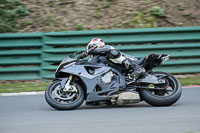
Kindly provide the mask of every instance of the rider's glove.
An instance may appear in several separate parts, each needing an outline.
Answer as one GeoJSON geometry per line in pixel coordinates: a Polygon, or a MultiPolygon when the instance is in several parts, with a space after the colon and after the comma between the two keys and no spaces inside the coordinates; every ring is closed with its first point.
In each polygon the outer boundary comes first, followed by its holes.
{"type": "Polygon", "coordinates": [[[77,57],[77,59],[81,59],[85,58],[88,54],[87,52],[83,52],[82,54],[77,57]]]}
{"type": "Polygon", "coordinates": [[[88,51],[87,54],[88,55],[94,55],[95,53],[95,51],[96,50],[92,49],[88,51]]]}

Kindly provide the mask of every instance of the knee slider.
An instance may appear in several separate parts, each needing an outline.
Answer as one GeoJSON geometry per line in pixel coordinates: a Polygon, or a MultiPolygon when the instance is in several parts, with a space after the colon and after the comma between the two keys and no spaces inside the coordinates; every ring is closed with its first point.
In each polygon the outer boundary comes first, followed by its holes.
{"type": "Polygon", "coordinates": [[[114,49],[111,49],[109,53],[109,58],[111,59],[115,59],[120,57],[121,55],[121,54],[118,50],[114,49]]]}

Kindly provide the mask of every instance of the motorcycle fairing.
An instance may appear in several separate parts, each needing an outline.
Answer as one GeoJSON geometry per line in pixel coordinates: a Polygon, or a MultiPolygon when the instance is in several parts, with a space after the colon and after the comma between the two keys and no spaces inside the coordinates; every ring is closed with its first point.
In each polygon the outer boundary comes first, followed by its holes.
{"type": "MultiPolygon", "coordinates": [[[[117,70],[113,68],[106,65],[100,64],[93,64],[87,63],[89,64],[83,64],[71,63],[61,69],[60,72],[65,73],[66,73],[78,76],[83,82],[85,84],[87,97],[86,98],[86,102],[101,101],[109,100],[110,99],[109,96],[113,93],[119,91],[119,88],[121,88],[125,86],[125,77],[117,70]],[[103,83],[101,80],[101,76],[110,71],[117,73],[113,77],[110,83],[103,83]],[[92,74],[88,72],[87,68],[91,68],[94,69],[94,73],[92,73],[92,74]],[[99,87],[100,89],[98,90],[95,88],[99,87]]],[[[66,78],[62,78],[61,81],[62,79],[61,83],[66,82],[67,82],[66,78]]]]}

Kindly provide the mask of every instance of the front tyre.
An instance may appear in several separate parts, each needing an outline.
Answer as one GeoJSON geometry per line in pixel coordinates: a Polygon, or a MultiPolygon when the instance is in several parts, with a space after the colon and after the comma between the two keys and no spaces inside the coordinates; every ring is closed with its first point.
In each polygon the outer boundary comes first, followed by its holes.
{"type": "Polygon", "coordinates": [[[152,87],[157,88],[155,87],[161,88],[165,88],[165,90],[156,90],[142,89],[141,88],[139,92],[141,97],[148,103],[151,105],[156,106],[168,106],[173,104],[177,102],[180,97],[182,93],[182,90],[180,82],[172,75],[168,73],[162,72],[153,72],[151,74],[161,79],[165,80],[165,82],[167,83],[158,85],[148,84],[144,86],[152,87]]]}
{"type": "Polygon", "coordinates": [[[71,81],[70,86],[71,87],[70,91],[63,91],[63,89],[61,87],[60,81],[57,80],[57,81],[52,82],[47,88],[45,92],[45,98],[48,104],[54,108],[60,110],[71,110],[76,108],[80,106],[83,102],[85,98],[85,94],[83,88],[76,82],[71,81]]]}

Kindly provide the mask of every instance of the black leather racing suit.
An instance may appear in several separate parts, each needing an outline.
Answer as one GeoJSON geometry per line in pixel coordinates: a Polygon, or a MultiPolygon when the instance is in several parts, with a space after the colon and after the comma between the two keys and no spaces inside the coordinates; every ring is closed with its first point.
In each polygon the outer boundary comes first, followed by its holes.
{"type": "Polygon", "coordinates": [[[109,45],[105,45],[104,47],[95,49],[93,50],[91,50],[87,52],[83,52],[81,56],[78,57],[78,59],[82,59],[89,55],[94,55],[92,56],[100,55],[104,56],[110,61],[113,63],[123,65],[124,68],[124,65],[126,69],[130,69],[134,70],[132,74],[131,72],[131,77],[135,78],[136,80],[144,71],[144,69],[135,63],[135,59],[136,60],[138,59],[132,56],[127,55],[121,52],[113,47],[109,45]]]}

